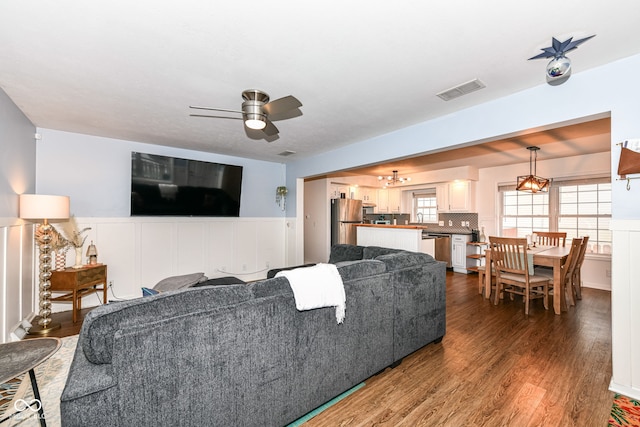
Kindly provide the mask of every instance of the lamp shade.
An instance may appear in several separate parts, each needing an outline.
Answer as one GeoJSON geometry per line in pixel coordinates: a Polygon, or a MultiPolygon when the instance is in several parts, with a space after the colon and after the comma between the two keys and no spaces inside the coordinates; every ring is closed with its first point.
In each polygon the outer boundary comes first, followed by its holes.
{"type": "Polygon", "coordinates": [[[19,196],[19,217],[23,219],[30,219],[34,220],[41,219],[68,219],[70,211],[70,202],[68,196],[29,194],[23,194],[19,196]]]}

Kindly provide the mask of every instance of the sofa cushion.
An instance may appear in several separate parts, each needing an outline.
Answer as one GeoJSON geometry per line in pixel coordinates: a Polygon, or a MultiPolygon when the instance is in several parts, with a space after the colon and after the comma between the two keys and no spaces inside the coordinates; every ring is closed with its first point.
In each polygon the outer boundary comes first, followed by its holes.
{"type": "Polygon", "coordinates": [[[402,252],[401,250],[375,246],[366,246],[363,251],[363,259],[376,259],[378,256],[383,255],[395,253],[402,252]]]}
{"type": "Polygon", "coordinates": [[[386,272],[386,266],[382,261],[374,260],[361,260],[357,261],[342,261],[335,264],[343,281],[346,281],[372,276],[386,272]]]}
{"type": "Polygon", "coordinates": [[[399,270],[405,268],[427,264],[436,262],[432,256],[424,253],[411,252],[407,251],[399,251],[394,253],[389,253],[382,255],[378,255],[375,259],[385,263],[387,271],[399,270]]]}
{"type": "Polygon", "coordinates": [[[193,273],[191,274],[181,275],[168,277],[162,280],[155,285],[153,289],[160,291],[164,291],[180,289],[184,288],[189,287],[199,282],[208,279],[204,275],[204,273],[193,273]]]}
{"type": "Polygon", "coordinates": [[[363,259],[363,253],[364,247],[355,245],[343,244],[336,244],[331,247],[330,257],[328,262],[334,264],[338,262],[347,261],[352,261],[359,260],[363,259]]]}
{"type": "Polygon", "coordinates": [[[242,285],[231,285],[227,286],[202,287],[163,292],[153,296],[99,306],[88,313],[82,326],[80,334],[85,336],[82,342],[85,355],[90,362],[97,364],[111,363],[114,336],[117,331],[135,327],[153,324],[162,319],[176,318],[198,311],[204,311],[235,304],[252,299],[252,293],[248,286],[242,285]]]}

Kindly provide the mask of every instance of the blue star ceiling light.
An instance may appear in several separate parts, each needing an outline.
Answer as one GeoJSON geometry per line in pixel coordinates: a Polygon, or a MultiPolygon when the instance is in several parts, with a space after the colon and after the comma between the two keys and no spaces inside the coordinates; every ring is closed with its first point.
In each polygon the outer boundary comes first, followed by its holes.
{"type": "Polygon", "coordinates": [[[594,35],[585,38],[573,41],[572,37],[563,42],[558,41],[556,38],[552,37],[552,46],[541,49],[544,52],[528,59],[530,60],[544,58],[553,58],[548,64],[546,68],[546,79],[548,84],[553,85],[560,85],[568,80],[572,71],[570,59],[565,56],[566,53],[577,48],[577,46],[596,36],[594,35]]]}

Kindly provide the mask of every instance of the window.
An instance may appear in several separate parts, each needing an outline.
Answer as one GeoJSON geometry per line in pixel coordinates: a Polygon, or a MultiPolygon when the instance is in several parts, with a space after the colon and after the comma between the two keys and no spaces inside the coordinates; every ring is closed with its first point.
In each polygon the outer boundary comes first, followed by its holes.
{"type": "Polygon", "coordinates": [[[568,185],[559,187],[559,202],[558,231],[567,231],[567,240],[575,237],[589,235],[589,240],[590,252],[601,253],[611,253],[611,232],[609,228],[611,217],[611,183],[596,183],[592,184],[568,185]]]}
{"type": "Polygon", "coordinates": [[[549,200],[548,193],[540,193],[532,194],[513,190],[503,191],[502,236],[509,237],[524,237],[536,230],[549,230],[549,200]]]}
{"type": "Polygon", "coordinates": [[[413,215],[416,222],[437,222],[437,202],[435,190],[434,188],[433,191],[428,190],[424,192],[413,194],[413,215]]]}
{"type": "Polygon", "coordinates": [[[529,193],[516,191],[514,185],[502,185],[498,188],[501,195],[501,234],[505,236],[522,237],[535,231],[563,231],[567,233],[567,240],[581,236],[589,235],[588,253],[611,253],[611,232],[609,228],[611,217],[611,189],[610,178],[587,178],[589,179],[554,180],[549,193],[529,193]]]}

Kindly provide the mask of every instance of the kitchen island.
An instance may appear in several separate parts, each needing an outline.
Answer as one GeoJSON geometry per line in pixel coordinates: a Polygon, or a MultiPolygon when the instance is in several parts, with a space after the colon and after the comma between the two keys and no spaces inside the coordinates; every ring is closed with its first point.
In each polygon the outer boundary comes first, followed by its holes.
{"type": "Polygon", "coordinates": [[[432,256],[435,255],[434,239],[430,238],[423,239],[422,232],[428,227],[417,225],[392,225],[370,224],[354,224],[357,228],[357,244],[363,246],[377,246],[410,251],[426,253],[432,256]]]}

